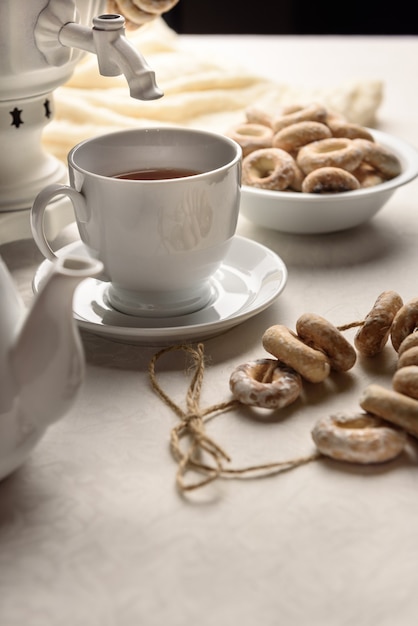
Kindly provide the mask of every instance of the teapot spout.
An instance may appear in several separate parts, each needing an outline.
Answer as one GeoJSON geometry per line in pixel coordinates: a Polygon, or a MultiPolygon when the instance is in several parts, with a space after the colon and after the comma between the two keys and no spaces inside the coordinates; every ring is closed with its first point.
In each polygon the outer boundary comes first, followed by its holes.
{"type": "Polygon", "coordinates": [[[73,318],[72,303],[74,292],[78,284],[84,279],[99,274],[103,268],[102,263],[88,258],[67,256],[57,260],[51,267],[50,272],[36,298],[31,310],[24,321],[21,329],[11,348],[10,357],[11,375],[17,390],[20,416],[27,416],[38,429],[44,428],[64,415],[74,402],[84,377],[85,365],[84,353],[79,333],[73,318]]]}

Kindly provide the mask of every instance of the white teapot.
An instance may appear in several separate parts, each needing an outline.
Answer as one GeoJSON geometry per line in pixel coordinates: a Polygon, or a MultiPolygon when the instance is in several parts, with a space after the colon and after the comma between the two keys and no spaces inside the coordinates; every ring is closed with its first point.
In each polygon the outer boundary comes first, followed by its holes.
{"type": "Polygon", "coordinates": [[[24,461],[50,424],[62,417],[74,403],[84,378],[85,358],[80,337],[72,312],[72,301],[75,288],[85,278],[99,274],[103,270],[100,262],[86,258],[66,256],[51,264],[51,270],[28,313],[4,262],[0,256],[0,480],[18,468],[24,461]]]}

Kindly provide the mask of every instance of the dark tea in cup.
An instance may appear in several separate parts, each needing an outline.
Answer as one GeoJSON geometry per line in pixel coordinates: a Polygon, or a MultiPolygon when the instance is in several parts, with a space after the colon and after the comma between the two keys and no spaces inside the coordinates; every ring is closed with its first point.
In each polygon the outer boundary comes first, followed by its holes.
{"type": "Polygon", "coordinates": [[[195,170],[180,168],[148,168],[145,169],[129,172],[114,175],[115,178],[127,180],[160,180],[180,178],[198,175],[202,172],[195,170]]]}

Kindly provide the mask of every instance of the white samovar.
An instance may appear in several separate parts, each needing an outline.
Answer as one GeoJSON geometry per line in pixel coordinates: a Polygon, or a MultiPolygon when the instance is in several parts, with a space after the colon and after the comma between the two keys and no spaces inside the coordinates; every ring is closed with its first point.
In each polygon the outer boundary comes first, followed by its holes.
{"type": "Polygon", "coordinates": [[[124,35],[124,17],[114,14],[103,14],[106,2],[101,0],[21,0],[0,0],[0,213],[30,208],[37,193],[49,183],[66,181],[66,169],[64,164],[47,152],[42,145],[42,131],[54,116],[54,90],[69,79],[76,66],[86,51],[96,53],[98,58],[98,71],[105,76],[125,74],[132,97],[144,100],[159,98],[163,94],[156,85],[154,73],[148,66],[144,58],[133,48],[124,35]]]}

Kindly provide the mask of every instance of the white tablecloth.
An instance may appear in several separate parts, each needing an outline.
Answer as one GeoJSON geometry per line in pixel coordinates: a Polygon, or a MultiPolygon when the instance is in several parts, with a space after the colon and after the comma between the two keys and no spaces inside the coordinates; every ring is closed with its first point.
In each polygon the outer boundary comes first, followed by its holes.
{"type": "MultiPolygon", "coordinates": [[[[178,418],[151,390],[146,367],[156,348],[123,344],[83,332],[87,363],[86,381],[77,403],[63,420],[52,426],[23,467],[0,484],[0,625],[5,626],[214,626],[320,626],[413,626],[417,617],[418,541],[415,525],[418,516],[416,443],[409,444],[408,453],[388,464],[365,467],[321,459],[273,477],[247,480],[220,480],[185,497],[175,487],[176,464],[169,450],[169,435],[178,418]]],[[[290,270],[286,289],[269,309],[225,334],[205,341],[207,364],[202,395],[203,406],[229,398],[228,377],[235,366],[250,359],[266,356],[260,340],[265,328],[277,322],[293,328],[299,315],[312,310],[338,325],[364,318],[381,291],[393,288],[406,301],[418,295],[418,179],[395,193],[386,206],[369,224],[350,231],[322,236],[292,236],[260,228],[241,218],[237,233],[263,243],[279,254],[290,270]]],[[[349,37],[187,36],[187,45],[211,47],[274,79],[307,85],[330,84],[344,78],[384,80],[385,96],[378,117],[378,127],[418,146],[418,38],[409,37],[349,37]]],[[[397,360],[389,344],[380,358],[367,363],[360,360],[349,374],[332,375],[324,385],[305,385],[303,400],[267,420],[255,419],[251,410],[233,410],[212,420],[206,428],[231,456],[234,467],[292,458],[313,452],[310,430],[319,416],[358,409],[358,398],[366,385],[373,381],[389,386],[397,360]]],[[[41,258],[32,241],[26,240],[5,244],[0,250],[28,302],[31,298],[30,280],[41,258]]],[[[179,404],[183,402],[189,380],[183,359],[173,353],[158,365],[160,382],[179,404]]]]}

